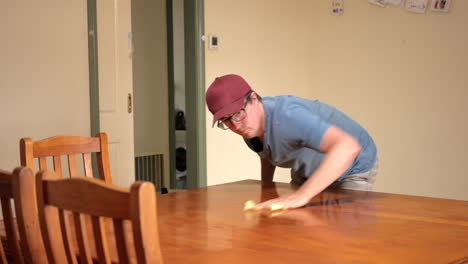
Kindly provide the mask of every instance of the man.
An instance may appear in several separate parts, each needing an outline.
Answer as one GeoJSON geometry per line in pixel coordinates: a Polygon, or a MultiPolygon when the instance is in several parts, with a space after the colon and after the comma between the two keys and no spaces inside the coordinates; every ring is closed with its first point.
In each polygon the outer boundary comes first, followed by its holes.
{"type": "Polygon", "coordinates": [[[262,99],[257,93],[253,91],[246,81],[238,75],[230,74],[215,79],[206,92],[206,102],[210,112],[214,115],[213,126],[216,122],[219,128],[228,129],[242,136],[247,145],[260,156],[262,181],[272,181],[275,167],[291,168],[292,184],[302,185],[296,192],[286,195],[258,204],[256,208],[264,208],[276,203],[292,208],[304,206],[316,195],[329,186],[340,188],[370,191],[372,188],[378,168],[375,144],[365,129],[346,115],[333,107],[318,101],[313,101],[291,96],[266,97],[262,99]]]}

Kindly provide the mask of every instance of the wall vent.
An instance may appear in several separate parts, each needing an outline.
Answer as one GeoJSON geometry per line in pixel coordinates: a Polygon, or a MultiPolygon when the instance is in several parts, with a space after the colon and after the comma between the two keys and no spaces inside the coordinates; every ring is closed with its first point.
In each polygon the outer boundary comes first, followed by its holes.
{"type": "Polygon", "coordinates": [[[157,191],[160,192],[163,187],[164,165],[164,161],[163,154],[151,154],[147,155],[143,155],[135,156],[135,181],[148,181],[152,182],[155,186],[157,191]]]}

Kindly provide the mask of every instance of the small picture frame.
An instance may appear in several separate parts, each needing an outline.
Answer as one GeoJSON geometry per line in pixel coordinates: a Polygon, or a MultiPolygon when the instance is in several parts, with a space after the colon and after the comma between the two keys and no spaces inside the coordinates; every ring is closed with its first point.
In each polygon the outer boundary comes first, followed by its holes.
{"type": "Polygon", "coordinates": [[[448,12],[450,5],[451,0],[432,0],[431,7],[431,11],[436,12],[448,12]]]}

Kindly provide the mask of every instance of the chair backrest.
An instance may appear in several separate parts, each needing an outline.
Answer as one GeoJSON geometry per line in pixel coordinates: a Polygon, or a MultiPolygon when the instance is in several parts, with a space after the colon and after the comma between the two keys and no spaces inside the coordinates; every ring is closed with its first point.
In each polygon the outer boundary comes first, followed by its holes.
{"type": "Polygon", "coordinates": [[[98,177],[108,183],[112,182],[109,159],[107,135],[104,133],[99,133],[94,137],[70,136],[57,136],[33,142],[31,138],[22,138],[20,141],[20,147],[21,165],[31,168],[34,171],[47,170],[47,158],[52,158],[53,162],[53,169],[58,177],[62,178],[62,165],[61,156],[67,156],[69,173],[70,177],[74,177],[78,175],[76,155],[81,154],[83,158],[84,172],[85,176],[89,177],[93,177],[92,162],[91,153],[96,153],[97,162],[99,174],[98,177]],[[39,161],[39,169],[35,170],[34,160],[36,157],[39,161]]]}
{"type": "Polygon", "coordinates": [[[84,177],[77,177],[65,179],[60,179],[50,171],[42,171],[36,175],[36,182],[39,219],[49,263],[77,263],[75,257],[77,252],[81,263],[93,263],[92,251],[97,252],[94,260],[100,263],[107,263],[116,262],[111,257],[113,253],[118,256],[118,263],[162,263],[162,259],[159,242],[158,226],[156,212],[156,195],[154,185],[149,182],[136,182],[128,189],[106,183],[100,180],[84,177]],[[115,244],[115,248],[110,247],[111,239],[115,244]],[[113,232],[109,232],[109,227],[113,227],[113,232]],[[66,217],[68,211],[70,218],[66,217]],[[75,239],[71,238],[74,233],[75,239]]]}
{"type": "MultiPolygon", "coordinates": [[[[13,174],[5,171],[0,171],[0,193],[1,205],[8,249],[7,255],[10,256],[13,263],[47,263],[47,260],[38,221],[35,186],[34,176],[31,169],[23,167],[19,167],[14,170],[13,174]],[[13,215],[13,209],[11,205],[11,200],[13,200],[15,205],[16,221],[13,215]]],[[[2,246],[0,244],[0,263],[8,263],[2,246]]]]}

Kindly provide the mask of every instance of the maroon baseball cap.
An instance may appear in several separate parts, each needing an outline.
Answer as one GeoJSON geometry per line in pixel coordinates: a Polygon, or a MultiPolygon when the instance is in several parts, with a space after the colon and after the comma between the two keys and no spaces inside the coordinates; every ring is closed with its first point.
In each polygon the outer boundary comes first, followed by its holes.
{"type": "Polygon", "coordinates": [[[209,87],[206,93],[206,103],[210,111],[214,116],[212,126],[220,119],[224,116],[235,113],[240,111],[245,102],[245,95],[252,89],[249,85],[240,75],[230,74],[219,77],[217,77],[209,87]]]}

